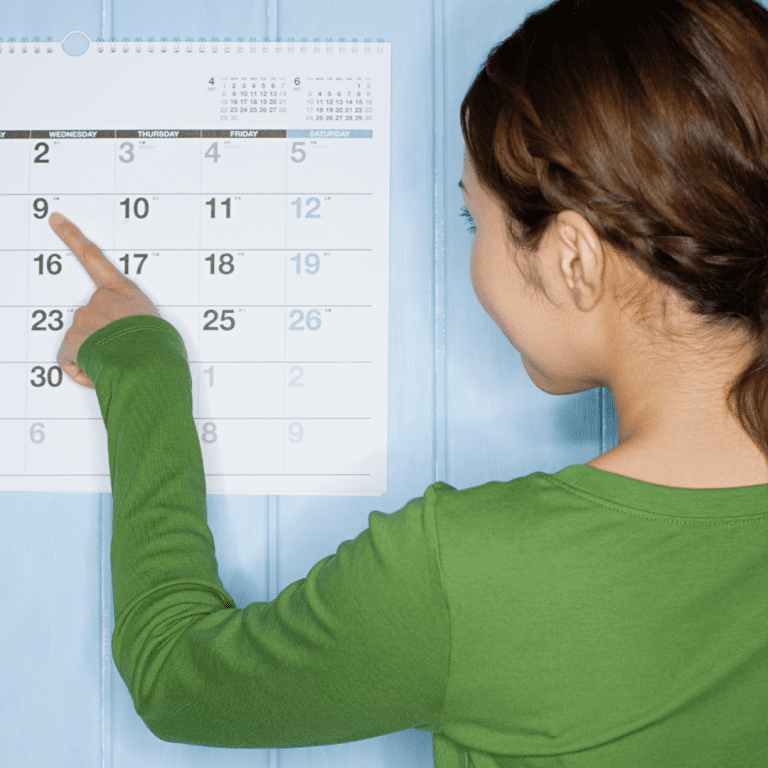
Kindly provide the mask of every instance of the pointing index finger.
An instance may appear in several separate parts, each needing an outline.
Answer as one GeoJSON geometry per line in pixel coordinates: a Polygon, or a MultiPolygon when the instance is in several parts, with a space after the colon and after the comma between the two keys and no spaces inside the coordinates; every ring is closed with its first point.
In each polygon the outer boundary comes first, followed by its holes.
{"type": "Polygon", "coordinates": [[[122,282],[124,278],[117,268],[108,260],[97,246],[86,238],[74,224],[58,213],[53,213],[49,219],[49,223],[57,234],[82,264],[97,287],[108,287],[116,282],[122,282]]]}

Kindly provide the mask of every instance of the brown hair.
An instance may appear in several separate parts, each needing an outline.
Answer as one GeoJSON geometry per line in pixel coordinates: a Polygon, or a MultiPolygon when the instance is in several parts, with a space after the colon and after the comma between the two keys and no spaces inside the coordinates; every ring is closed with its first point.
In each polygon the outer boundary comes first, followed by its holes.
{"type": "Polygon", "coordinates": [[[544,290],[532,257],[559,212],[573,209],[587,220],[599,237],[651,278],[646,286],[657,289],[666,319],[665,293],[675,289],[712,340],[722,331],[741,328],[762,350],[735,380],[727,395],[728,408],[768,457],[768,94],[768,10],[753,0],[665,0],[618,3],[613,0],[560,0],[528,16],[519,30],[492,50],[461,105],[462,133],[475,173],[486,193],[501,204],[511,243],[528,257],[520,269],[538,293],[544,290]]]}

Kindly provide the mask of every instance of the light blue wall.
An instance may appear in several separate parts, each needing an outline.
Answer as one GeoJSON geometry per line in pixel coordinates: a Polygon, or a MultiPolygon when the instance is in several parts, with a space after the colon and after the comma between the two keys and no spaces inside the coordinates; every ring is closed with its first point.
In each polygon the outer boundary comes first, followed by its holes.
{"type": "MultiPolygon", "coordinates": [[[[463,488],[586,462],[617,444],[611,395],[604,389],[563,397],[548,396],[531,383],[516,352],[475,297],[469,275],[471,239],[459,217],[463,148],[459,119],[460,102],[491,47],[513,32],[528,13],[547,3],[482,0],[293,1],[117,0],[113,3],[78,0],[28,0],[0,3],[0,39],[59,40],[76,28],[94,39],[181,39],[381,39],[392,43],[391,209],[388,492],[383,497],[286,497],[208,496],[209,522],[214,535],[220,576],[239,606],[273,599],[285,586],[305,577],[313,565],[366,528],[369,511],[395,512],[438,479],[463,488]]],[[[349,744],[290,750],[222,750],[162,742],[152,735],[138,716],[111,657],[112,613],[110,557],[112,495],[3,493],[0,500],[0,765],[9,768],[267,766],[420,766],[433,766],[431,734],[413,730],[349,744]]]]}

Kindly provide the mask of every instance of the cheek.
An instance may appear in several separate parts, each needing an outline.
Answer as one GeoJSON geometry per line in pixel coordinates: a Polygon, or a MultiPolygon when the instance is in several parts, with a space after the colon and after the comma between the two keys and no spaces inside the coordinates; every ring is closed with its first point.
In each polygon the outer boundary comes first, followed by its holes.
{"type": "Polygon", "coordinates": [[[472,285],[476,296],[484,308],[489,312],[492,301],[491,298],[493,290],[493,282],[492,265],[488,256],[487,251],[484,247],[480,236],[476,235],[474,239],[471,253],[470,274],[472,285]]]}
{"type": "Polygon", "coordinates": [[[478,290],[478,272],[479,268],[478,261],[478,254],[477,237],[473,242],[470,258],[470,276],[473,288],[479,299],[478,290]]]}
{"type": "Polygon", "coordinates": [[[472,249],[470,270],[471,280],[476,297],[486,312],[507,336],[508,334],[509,317],[503,316],[509,312],[510,296],[508,295],[509,285],[507,284],[508,276],[504,274],[498,261],[494,256],[493,243],[485,242],[476,237],[472,249]]]}

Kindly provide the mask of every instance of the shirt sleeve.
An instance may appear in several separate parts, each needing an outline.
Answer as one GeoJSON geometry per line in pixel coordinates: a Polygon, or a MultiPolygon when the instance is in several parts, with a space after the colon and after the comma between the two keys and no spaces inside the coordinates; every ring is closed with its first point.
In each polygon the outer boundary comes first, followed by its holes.
{"type": "Polygon", "coordinates": [[[77,361],[94,384],[107,433],[114,520],[111,554],[115,625],[112,643],[113,659],[139,714],[153,734],[165,741],[220,747],[261,748],[305,747],[357,741],[413,727],[438,733],[450,662],[450,615],[441,576],[435,511],[441,495],[456,489],[439,482],[395,513],[370,512],[368,528],[313,566],[307,577],[288,585],[272,602],[256,602],[238,609],[219,578],[213,537],[207,523],[205,473],[192,407],[191,378],[183,341],[174,327],[162,318],[145,315],[119,319],[91,335],[80,348],[77,361]]]}

